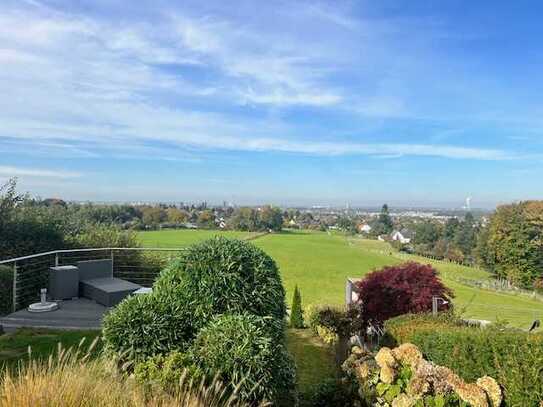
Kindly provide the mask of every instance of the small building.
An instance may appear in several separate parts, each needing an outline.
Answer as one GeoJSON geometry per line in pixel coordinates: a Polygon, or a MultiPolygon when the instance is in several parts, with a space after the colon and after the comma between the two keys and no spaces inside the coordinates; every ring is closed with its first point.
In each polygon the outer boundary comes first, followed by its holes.
{"type": "Polygon", "coordinates": [[[390,238],[393,241],[398,241],[403,244],[407,244],[410,243],[413,237],[413,233],[409,230],[407,229],[403,229],[400,231],[396,230],[391,233],[390,238]]]}
{"type": "Polygon", "coordinates": [[[372,229],[372,227],[368,224],[360,224],[359,226],[358,224],[358,229],[359,233],[370,233],[372,229]]]}

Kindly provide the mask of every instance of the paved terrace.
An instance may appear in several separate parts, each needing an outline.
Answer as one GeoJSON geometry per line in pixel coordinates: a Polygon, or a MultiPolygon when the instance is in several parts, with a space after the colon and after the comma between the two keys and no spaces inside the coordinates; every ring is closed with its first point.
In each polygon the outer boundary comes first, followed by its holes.
{"type": "Polygon", "coordinates": [[[0,319],[0,324],[7,333],[21,327],[39,328],[60,329],[85,330],[100,329],[103,316],[108,308],[93,301],[85,298],[80,298],[58,302],[59,309],[51,312],[41,313],[30,313],[26,309],[20,310],[0,319]]]}

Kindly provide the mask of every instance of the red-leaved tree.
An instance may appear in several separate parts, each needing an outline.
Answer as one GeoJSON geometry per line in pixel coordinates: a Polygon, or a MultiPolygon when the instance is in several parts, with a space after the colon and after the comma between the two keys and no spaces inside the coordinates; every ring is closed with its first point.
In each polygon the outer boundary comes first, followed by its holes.
{"type": "Polygon", "coordinates": [[[362,317],[365,321],[380,324],[388,319],[402,314],[427,312],[432,310],[432,297],[437,296],[447,301],[448,304],[439,303],[439,310],[447,309],[453,296],[452,290],[444,286],[438,277],[435,269],[430,265],[425,265],[414,262],[409,262],[401,265],[387,267],[369,274],[356,285],[359,293],[358,306],[362,317]]]}

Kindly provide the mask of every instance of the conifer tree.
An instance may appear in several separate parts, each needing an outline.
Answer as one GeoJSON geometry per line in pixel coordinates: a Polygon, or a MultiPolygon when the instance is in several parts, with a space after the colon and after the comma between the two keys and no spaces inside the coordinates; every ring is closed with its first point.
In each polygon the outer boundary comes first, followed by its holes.
{"type": "Polygon", "coordinates": [[[300,329],[304,327],[301,294],[296,284],[294,292],[291,311],[290,316],[290,327],[293,328],[300,329]]]}

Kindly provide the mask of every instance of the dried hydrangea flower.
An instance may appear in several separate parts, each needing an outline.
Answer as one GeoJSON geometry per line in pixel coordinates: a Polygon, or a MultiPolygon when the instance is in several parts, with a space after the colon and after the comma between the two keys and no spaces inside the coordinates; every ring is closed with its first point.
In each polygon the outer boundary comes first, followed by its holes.
{"type": "Polygon", "coordinates": [[[375,359],[379,367],[383,368],[384,366],[395,367],[397,363],[392,352],[390,348],[386,347],[382,347],[377,354],[376,353],[375,359]]]}
{"type": "Polygon", "coordinates": [[[485,391],[488,397],[491,402],[492,407],[499,407],[503,399],[502,391],[498,383],[493,378],[488,376],[483,377],[478,379],[476,384],[485,391]]]}
{"type": "Polygon", "coordinates": [[[415,373],[415,377],[418,377],[422,378],[431,385],[435,394],[447,394],[453,391],[453,387],[448,380],[450,375],[459,379],[456,375],[454,375],[450,369],[440,366],[434,364],[425,360],[421,360],[415,373]]]}
{"type": "Polygon", "coordinates": [[[429,392],[430,388],[430,384],[425,377],[416,375],[411,378],[408,384],[406,391],[408,395],[413,396],[417,396],[419,397],[429,392]]]}
{"type": "Polygon", "coordinates": [[[364,361],[356,367],[356,374],[358,378],[363,380],[368,378],[367,377],[370,375],[371,371],[371,367],[369,361],[364,361]]]}
{"type": "Polygon", "coordinates": [[[460,399],[468,403],[473,407],[489,407],[488,399],[487,398],[486,392],[475,384],[466,383],[462,380],[456,375],[450,375],[450,382],[454,390],[460,399]]]}
{"type": "Polygon", "coordinates": [[[387,384],[391,384],[394,382],[396,375],[394,368],[388,365],[384,365],[386,366],[381,367],[380,374],[380,380],[385,383],[387,384]]]}
{"type": "Polygon", "coordinates": [[[402,393],[392,401],[392,407],[411,407],[415,406],[417,399],[413,397],[411,397],[403,393],[402,393]]]}
{"type": "Polygon", "coordinates": [[[413,369],[416,369],[419,363],[423,360],[423,356],[419,349],[414,345],[410,343],[405,343],[392,350],[393,355],[395,359],[401,363],[409,366],[413,369]]]}

